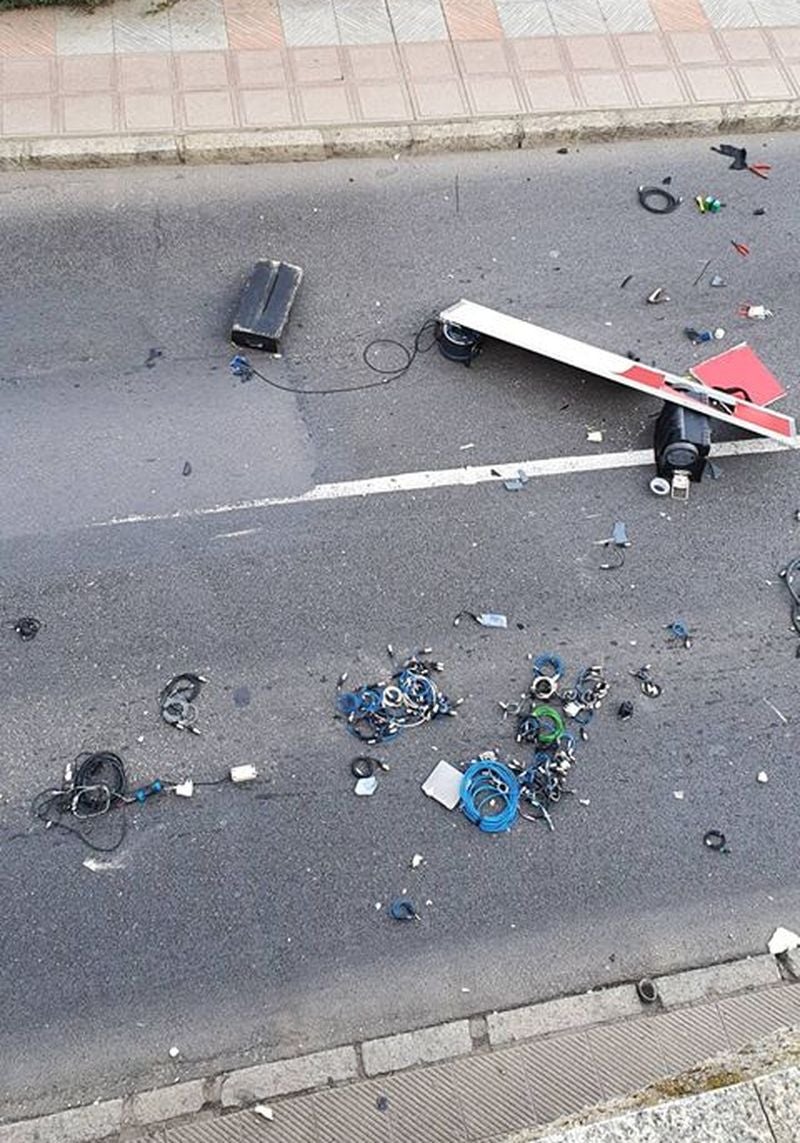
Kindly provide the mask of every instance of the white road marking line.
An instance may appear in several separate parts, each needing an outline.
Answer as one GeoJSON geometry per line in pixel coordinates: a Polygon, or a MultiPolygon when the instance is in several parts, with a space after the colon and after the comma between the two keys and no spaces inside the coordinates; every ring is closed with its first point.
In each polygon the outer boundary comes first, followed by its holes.
{"type": "MultiPolygon", "coordinates": [[[[625,452],[554,457],[529,461],[414,472],[318,485],[301,494],[288,497],[264,498],[194,509],[181,509],[166,513],[138,514],[93,522],[90,527],[107,527],[128,524],[199,518],[237,512],[350,498],[453,487],[468,487],[517,477],[521,471],[529,478],[557,475],[567,475],[649,465],[653,463],[652,449],[625,452]]],[[[712,447],[712,458],[770,453],[787,450],[784,444],[768,439],[754,438],[718,444],[712,447]]]]}
{"type": "Polygon", "coordinates": [[[212,538],[216,539],[225,538],[236,538],[253,534],[263,531],[260,527],[255,527],[237,531],[215,534],[212,538]]]}

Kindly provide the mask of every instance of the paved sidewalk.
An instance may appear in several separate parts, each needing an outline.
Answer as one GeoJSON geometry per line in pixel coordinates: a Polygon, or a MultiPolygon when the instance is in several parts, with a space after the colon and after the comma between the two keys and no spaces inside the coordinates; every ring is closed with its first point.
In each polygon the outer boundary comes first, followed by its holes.
{"type": "MultiPolygon", "coordinates": [[[[658,978],[658,1003],[643,1007],[632,985],[623,985],[320,1052],[313,1055],[269,1062],[203,1078],[175,1077],[181,1082],[36,1119],[0,1125],[0,1143],[90,1143],[112,1139],[121,1143],[344,1143],[460,1143],[495,1140],[561,1120],[656,1084],[649,1096],[668,1098],[744,1081],[777,1066],[796,1064],[800,1050],[800,983],[781,981],[775,961],[767,955],[658,978]],[[678,1083],[668,1079],[717,1056],[722,1063],[678,1083]],[[752,1052],[748,1046],[778,1034],[752,1052]],[[260,1103],[267,1111],[267,1119],[253,1109],[260,1103]]],[[[617,1106],[597,1113],[617,1114],[617,1106]]]]}
{"type": "Polygon", "coordinates": [[[636,125],[707,109],[706,124],[756,115],[764,125],[798,118],[800,90],[800,3],[796,0],[179,0],[157,12],[155,0],[116,0],[90,14],[65,7],[0,12],[0,137],[6,142],[6,161],[25,150],[7,145],[31,139],[61,139],[61,152],[90,150],[85,140],[138,140],[136,150],[158,153],[158,142],[199,133],[235,133],[371,128],[373,145],[402,125],[440,124],[454,131],[476,121],[560,116],[575,129],[598,113],[615,114],[636,125]]]}

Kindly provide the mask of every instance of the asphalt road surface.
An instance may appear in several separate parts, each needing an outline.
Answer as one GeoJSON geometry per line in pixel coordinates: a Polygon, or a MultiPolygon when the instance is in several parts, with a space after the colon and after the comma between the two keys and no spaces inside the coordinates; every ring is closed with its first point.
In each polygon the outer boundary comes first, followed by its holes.
{"type": "MultiPolygon", "coordinates": [[[[462,295],[679,372],[708,353],[691,347],[682,327],[725,326],[727,346],[747,337],[787,386],[784,410],[798,415],[798,138],[746,140],[774,169],[768,183],[734,170],[701,139],[546,151],[297,165],[2,175],[3,286],[0,314],[0,687],[0,1102],[7,1117],[603,984],[762,951],[775,924],[800,925],[796,641],[778,569],[800,546],[796,453],[730,457],[680,505],[650,495],[648,466],[572,474],[569,457],[649,448],[657,402],[493,343],[469,371],[425,351],[392,383],[348,394],[300,396],[230,376],[227,331],[240,286],[256,257],[295,260],[306,272],[279,362],[252,357],[265,374],[291,388],[358,386],[379,380],[361,358],[374,337],[411,344],[423,321],[462,295]],[[575,794],[556,807],[554,832],[527,820],[493,837],[425,798],[418,787],[438,759],[467,760],[488,747],[514,753],[513,729],[497,705],[527,688],[530,652],[558,651],[571,671],[601,661],[613,686],[573,769],[575,794]],[[384,749],[391,766],[372,798],[355,798],[348,764],[358,745],[333,718],[337,677],[368,684],[388,671],[387,642],[401,654],[428,644],[445,663],[444,690],[466,699],[458,716],[407,732],[384,749]],[[128,837],[92,871],[80,842],[31,820],[32,796],[59,783],[67,761],[89,748],[120,751],[135,785],[160,777],[213,781],[239,762],[258,766],[258,784],[199,787],[191,801],[165,795],[93,823],[92,837],[108,841],[125,816],[128,837]],[[296,499],[323,483],[563,456],[564,471],[506,493],[500,481],[315,501],[296,499]],[[199,738],[161,723],[156,698],[169,676],[186,669],[209,677],[198,704],[199,738]],[[687,201],[670,217],[652,217],[636,203],[636,185],[667,178],[687,201]],[[598,570],[614,520],[625,520],[632,543],[621,571],[598,570]],[[508,631],[452,623],[459,610],[506,612],[508,631]],[[420,924],[392,923],[386,904],[404,890],[420,905],[420,924]],[[664,693],[645,699],[629,673],[648,662],[664,693]],[[665,625],[681,617],[695,633],[691,650],[670,645],[665,625]],[[760,324],[735,316],[740,302],[766,303],[776,316],[760,324]],[[715,217],[694,210],[694,194],[716,194],[729,205],[715,217]],[[22,614],[42,620],[39,636],[22,644],[12,628],[22,614]],[[724,829],[730,854],[703,849],[705,830],[724,829]],[[660,284],[672,302],[648,307],[644,297],[660,284]],[[614,715],[623,698],[636,705],[630,722],[614,715]]],[[[372,359],[386,369],[405,360],[399,348],[377,345],[372,359]]]]}

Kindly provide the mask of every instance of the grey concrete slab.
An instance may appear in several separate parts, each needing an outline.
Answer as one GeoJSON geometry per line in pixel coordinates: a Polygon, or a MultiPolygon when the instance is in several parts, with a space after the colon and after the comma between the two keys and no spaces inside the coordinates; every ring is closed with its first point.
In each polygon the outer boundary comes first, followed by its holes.
{"type": "Polygon", "coordinates": [[[450,1057],[468,1054],[472,1048],[469,1022],[465,1020],[431,1027],[380,1039],[362,1042],[361,1049],[364,1070],[369,1076],[382,1074],[413,1066],[420,1063],[433,1062],[450,1057]]]}
{"type": "Polygon", "coordinates": [[[346,1046],[297,1057],[285,1059],[237,1070],[224,1077],[221,1088],[221,1102],[224,1107],[236,1106],[293,1092],[312,1089],[333,1081],[352,1079],[357,1075],[357,1059],[353,1047],[346,1046]]]}
{"type": "Polygon", "coordinates": [[[774,1138],[774,1143],[796,1143],[800,1127],[800,1068],[793,1067],[757,1078],[753,1083],[757,1091],[774,1138]]]}
{"type": "Polygon", "coordinates": [[[134,1093],[131,1102],[131,1115],[136,1123],[145,1124],[156,1123],[173,1118],[194,1113],[201,1109],[205,1101],[205,1080],[197,1079],[161,1088],[134,1093]]]}
{"type": "Polygon", "coordinates": [[[662,1004],[667,1008],[688,1004],[736,992],[778,983],[781,978],[774,958],[766,954],[729,963],[658,978],[656,982],[662,1004]]]}
{"type": "Polygon", "coordinates": [[[0,1143],[87,1143],[91,1140],[108,1136],[120,1129],[122,1122],[122,1099],[116,1099],[60,1112],[50,1116],[0,1125],[0,1143]]]}
{"type": "Polygon", "coordinates": [[[502,1012],[492,1012],[487,1017],[490,1041],[494,1046],[543,1035],[552,1032],[635,1015],[641,1011],[641,1005],[632,986],[621,986],[600,991],[566,997],[556,1000],[502,1012]]]}

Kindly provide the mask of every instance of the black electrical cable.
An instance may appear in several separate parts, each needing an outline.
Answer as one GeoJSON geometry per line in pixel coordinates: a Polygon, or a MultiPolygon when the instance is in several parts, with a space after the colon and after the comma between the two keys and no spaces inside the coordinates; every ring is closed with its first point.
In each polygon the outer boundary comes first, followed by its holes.
{"type": "Polygon", "coordinates": [[[72,780],[62,788],[44,790],[33,799],[32,808],[33,815],[50,828],[55,828],[76,835],[84,845],[97,852],[109,853],[119,848],[127,834],[127,820],[124,814],[119,815],[120,827],[118,835],[112,843],[106,844],[97,841],[88,834],[86,826],[69,824],[71,818],[77,822],[85,822],[107,815],[116,805],[128,803],[126,772],[123,761],[118,755],[105,751],[79,755],[72,780]]]}
{"type": "MultiPolygon", "coordinates": [[[[791,598],[791,610],[790,615],[792,624],[796,632],[800,636],[800,591],[795,580],[800,577],[800,557],[794,557],[780,572],[780,576],[784,581],[791,598]]],[[[796,651],[796,657],[800,657],[800,645],[796,651]]]]}
{"type": "Polygon", "coordinates": [[[408,371],[418,355],[429,351],[436,342],[435,334],[429,344],[423,347],[420,343],[423,336],[429,329],[435,329],[438,323],[436,319],[427,319],[414,336],[412,350],[397,340],[386,338],[375,338],[365,346],[362,352],[362,360],[369,369],[381,375],[381,380],[351,386],[329,387],[318,389],[306,389],[282,384],[262,373],[251,364],[249,367],[252,374],[276,389],[301,396],[308,395],[330,395],[362,391],[384,386],[401,377],[408,371]],[[392,369],[384,369],[374,364],[369,358],[371,351],[380,345],[398,347],[404,356],[404,364],[392,369]]]}
{"type": "Polygon", "coordinates": [[[640,186],[637,191],[640,204],[648,212],[661,215],[673,212],[683,202],[682,197],[678,196],[667,190],[662,186],[640,186]],[[654,205],[653,200],[659,201],[662,205],[654,205]]]}

